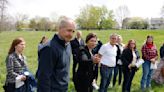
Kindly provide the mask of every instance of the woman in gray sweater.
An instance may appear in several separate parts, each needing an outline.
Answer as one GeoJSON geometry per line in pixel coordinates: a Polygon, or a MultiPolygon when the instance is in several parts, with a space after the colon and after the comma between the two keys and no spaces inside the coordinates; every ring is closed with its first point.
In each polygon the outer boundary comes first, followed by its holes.
{"type": "Polygon", "coordinates": [[[24,83],[26,79],[26,77],[23,73],[23,72],[26,68],[27,70],[25,60],[25,56],[23,56],[23,51],[25,47],[25,40],[23,38],[19,37],[19,38],[14,39],[9,50],[8,55],[6,59],[6,66],[7,72],[5,86],[4,85],[5,92],[24,92],[25,88],[25,84],[24,86],[25,83],[24,83]]]}

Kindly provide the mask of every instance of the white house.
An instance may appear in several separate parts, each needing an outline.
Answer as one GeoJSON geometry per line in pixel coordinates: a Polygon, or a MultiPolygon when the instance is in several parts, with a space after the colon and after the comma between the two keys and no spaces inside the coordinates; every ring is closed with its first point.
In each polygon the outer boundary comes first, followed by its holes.
{"type": "Polygon", "coordinates": [[[149,27],[151,29],[164,29],[164,18],[151,18],[149,24],[150,22],[149,27]]]}

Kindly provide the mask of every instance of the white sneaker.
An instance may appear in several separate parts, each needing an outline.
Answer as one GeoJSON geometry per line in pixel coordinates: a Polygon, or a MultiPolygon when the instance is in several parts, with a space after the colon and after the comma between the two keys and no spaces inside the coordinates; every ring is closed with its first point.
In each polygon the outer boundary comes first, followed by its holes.
{"type": "Polygon", "coordinates": [[[99,86],[95,83],[97,82],[92,82],[92,85],[95,90],[98,90],[99,88],[99,86]]]}
{"type": "Polygon", "coordinates": [[[108,88],[113,88],[113,85],[111,84],[110,83],[108,88]]]}

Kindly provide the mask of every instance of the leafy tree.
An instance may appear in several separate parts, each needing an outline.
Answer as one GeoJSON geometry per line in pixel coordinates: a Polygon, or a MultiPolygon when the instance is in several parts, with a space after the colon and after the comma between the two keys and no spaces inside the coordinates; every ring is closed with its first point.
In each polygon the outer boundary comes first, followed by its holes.
{"type": "Polygon", "coordinates": [[[104,6],[100,7],[91,5],[86,5],[88,6],[83,7],[80,12],[80,13],[76,19],[76,23],[77,22],[79,28],[84,29],[88,29],[86,30],[93,29],[100,29],[105,28],[103,29],[112,28],[111,26],[113,26],[113,12],[109,10],[104,6]]]}
{"type": "Polygon", "coordinates": [[[49,18],[43,17],[36,17],[32,19],[31,18],[29,25],[29,27],[36,30],[36,31],[40,30],[41,31],[48,31],[53,30],[53,26],[54,24],[49,18]]]}
{"type": "Polygon", "coordinates": [[[35,19],[33,19],[35,18],[31,19],[29,24],[29,28],[35,29],[36,30],[37,23],[35,19]]]}
{"type": "Polygon", "coordinates": [[[123,25],[124,23],[125,28],[132,29],[147,29],[149,25],[146,19],[143,19],[139,17],[135,17],[131,18],[127,18],[125,19],[123,25]]]}

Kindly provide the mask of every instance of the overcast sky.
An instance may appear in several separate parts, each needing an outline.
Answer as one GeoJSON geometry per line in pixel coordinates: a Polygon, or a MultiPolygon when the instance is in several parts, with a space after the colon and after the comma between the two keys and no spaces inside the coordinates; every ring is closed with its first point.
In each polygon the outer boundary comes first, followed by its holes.
{"type": "Polygon", "coordinates": [[[108,7],[108,9],[115,11],[120,5],[125,5],[129,8],[131,17],[142,17],[147,18],[156,17],[160,17],[160,12],[161,8],[164,4],[164,0],[9,0],[9,3],[8,12],[13,15],[17,13],[21,13],[29,15],[31,17],[39,16],[46,17],[51,17],[55,15],[59,15],[57,16],[64,15],[72,18],[76,18],[74,17],[79,14],[80,9],[86,5],[86,4],[90,4],[98,6],[100,6],[104,5],[108,7]]]}

